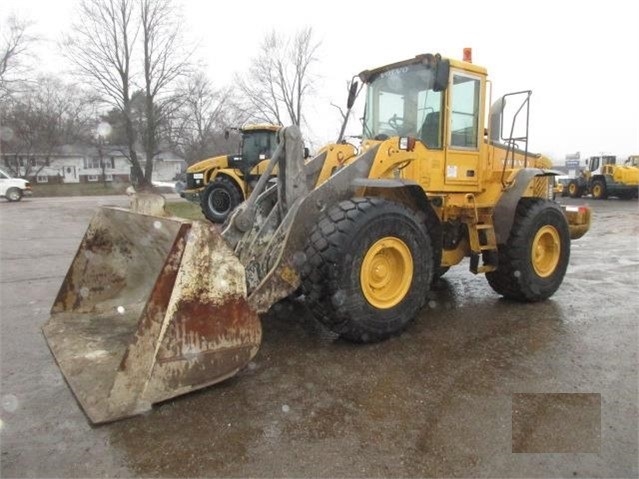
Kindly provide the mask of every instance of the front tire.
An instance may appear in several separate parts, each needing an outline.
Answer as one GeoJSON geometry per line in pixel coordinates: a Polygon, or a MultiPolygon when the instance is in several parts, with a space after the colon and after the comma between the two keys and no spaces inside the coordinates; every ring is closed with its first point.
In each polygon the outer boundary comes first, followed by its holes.
{"type": "Polygon", "coordinates": [[[402,205],[379,198],[355,198],[338,204],[322,217],[311,233],[306,249],[307,265],[302,274],[302,284],[309,308],[320,322],[346,339],[357,342],[373,342],[383,340],[402,331],[423,306],[433,278],[434,269],[432,243],[425,225],[413,211],[402,205]]]}
{"type": "Polygon", "coordinates": [[[569,182],[568,187],[568,195],[572,198],[579,198],[582,196],[583,192],[582,188],[576,180],[573,180],[569,182]]]}
{"type": "Polygon", "coordinates": [[[11,202],[15,202],[20,201],[23,195],[21,190],[18,188],[12,187],[14,188],[9,188],[6,192],[5,196],[6,194],[7,201],[11,202]]]}
{"type": "Polygon", "coordinates": [[[498,253],[499,255],[498,270],[486,273],[489,285],[499,294],[509,299],[530,302],[545,300],[554,294],[562,282],[568,265],[570,253],[570,236],[568,224],[559,206],[552,202],[536,198],[522,198],[518,204],[514,223],[506,245],[499,245],[498,253]]]}
{"type": "Polygon", "coordinates": [[[201,202],[202,211],[205,217],[210,221],[216,223],[223,223],[234,209],[243,201],[243,197],[242,193],[236,184],[229,178],[225,176],[218,176],[207,186],[202,195],[201,202]]]}

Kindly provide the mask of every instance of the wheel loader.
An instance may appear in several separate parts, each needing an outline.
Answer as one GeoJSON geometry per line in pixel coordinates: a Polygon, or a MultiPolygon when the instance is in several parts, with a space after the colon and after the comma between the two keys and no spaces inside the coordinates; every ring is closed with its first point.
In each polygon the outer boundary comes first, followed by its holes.
{"type": "MultiPolygon", "coordinates": [[[[591,210],[581,205],[562,208],[551,200],[553,172],[542,167],[546,160],[527,151],[529,91],[499,98],[488,111],[487,71],[474,63],[424,53],[413,58],[359,73],[359,79],[366,88],[362,149],[341,142],[325,146],[316,157],[305,163],[300,130],[293,126],[279,130],[279,145],[248,199],[231,214],[220,233],[211,223],[161,216],[162,208],[148,209],[139,197],[130,209],[102,207],[91,222],[54,303],[43,333],[70,387],[90,420],[98,424],[148,411],[153,404],[223,380],[237,373],[257,354],[261,339],[260,316],[278,301],[302,289],[309,311],[323,324],[347,340],[364,343],[379,341],[402,332],[422,309],[435,278],[467,258],[471,274],[484,274],[494,292],[516,302],[537,302],[551,297],[560,286],[569,263],[570,242],[588,232],[591,210]],[[512,124],[504,120],[504,104],[523,97],[512,124]],[[276,183],[270,179],[276,165],[280,169],[276,183]],[[525,129],[512,128],[522,117],[525,129]]],[[[354,81],[347,101],[350,109],[358,90],[354,81]]]]}
{"type": "Polygon", "coordinates": [[[605,199],[609,196],[616,196],[622,198],[637,198],[639,191],[639,166],[634,165],[629,159],[622,165],[616,165],[616,156],[609,155],[593,156],[588,159],[587,168],[577,177],[571,180],[568,185],[568,192],[571,198],[577,198],[590,193],[595,200],[605,199]]]}
{"type": "Polygon", "coordinates": [[[269,124],[252,124],[238,129],[241,135],[240,153],[236,155],[223,155],[206,159],[189,166],[186,173],[186,188],[179,194],[184,198],[201,206],[202,212],[207,219],[215,223],[223,223],[231,212],[250,194],[252,184],[257,181],[267,164],[276,146],[276,137],[280,126],[269,124]]]}

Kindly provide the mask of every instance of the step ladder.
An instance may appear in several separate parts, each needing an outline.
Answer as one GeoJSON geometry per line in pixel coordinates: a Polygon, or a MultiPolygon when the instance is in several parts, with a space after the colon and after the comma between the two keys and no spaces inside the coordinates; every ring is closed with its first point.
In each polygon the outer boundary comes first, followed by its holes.
{"type": "Polygon", "coordinates": [[[473,194],[468,196],[469,201],[472,202],[474,214],[467,223],[468,233],[471,252],[470,259],[470,269],[474,274],[490,272],[496,270],[498,257],[497,252],[497,243],[492,216],[493,208],[483,207],[478,207],[473,194]],[[479,265],[480,256],[483,260],[483,264],[479,265]]]}

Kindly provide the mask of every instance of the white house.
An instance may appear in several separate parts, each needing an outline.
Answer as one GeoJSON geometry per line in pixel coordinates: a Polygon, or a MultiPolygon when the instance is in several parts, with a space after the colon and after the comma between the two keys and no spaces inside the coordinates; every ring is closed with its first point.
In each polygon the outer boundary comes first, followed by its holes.
{"type": "MultiPolygon", "coordinates": [[[[124,153],[126,149],[117,146],[105,145],[100,147],[77,145],[65,145],[50,154],[39,154],[25,155],[9,153],[2,153],[2,163],[19,176],[25,177],[34,183],[76,183],[107,182],[119,181],[127,183],[131,183],[131,164],[124,153]]],[[[156,155],[152,181],[170,181],[185,170],[187,165],[184,160],[169,152],[162,152],[156,155]]],[[[138,158],[144,158],[144,154],[138,151],[138,158]]],[[[141,166],[144,170],[145,161],[141,159],[141,166]]]]}

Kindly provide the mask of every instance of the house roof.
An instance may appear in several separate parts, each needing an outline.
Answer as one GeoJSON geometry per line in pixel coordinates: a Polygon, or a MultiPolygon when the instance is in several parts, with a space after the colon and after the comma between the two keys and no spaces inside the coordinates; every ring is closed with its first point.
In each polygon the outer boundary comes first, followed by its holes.
{"type": "MultiPolygon", "coordinates": [[[[66,144],[58,147],[49,153],[30,153],[29,156],[40,157],[97,157],[100,153],[97,145],[77,144],[66,144]]],[[[103,156],[108,157],[112,156],[121,157],[127,156],[128,147],[121,145],[110,145],[108,144],[101,147],[103,156]]],[[[162,150],[157,154],[155,158],[163,161],[186,161],[170,150],[162,150]]],[[[10,157],[15,155],[26,156],[26,154],[18,152],[3,152],[2,157],[10,157]]],[[[145,154],[141,151],[137,150],[138,157],[143,164],[145,160],[145,154]]]]}

